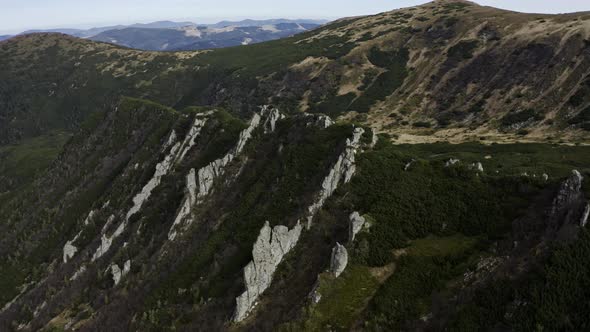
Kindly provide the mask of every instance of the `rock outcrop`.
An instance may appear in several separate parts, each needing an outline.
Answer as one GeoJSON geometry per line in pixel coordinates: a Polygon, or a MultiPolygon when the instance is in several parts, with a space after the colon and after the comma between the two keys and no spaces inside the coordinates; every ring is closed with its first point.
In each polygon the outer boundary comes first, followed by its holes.
{"type": "MultiPolygon", "coordinates": [[[[213,111],[200,114],[196,116],[193,124],[182,143],[178,142],[171,148],[169,152],[161,162],[156,165],[156,169],[154,175],[142,189],[133,199],[133,205],[127,213],[124,220],[121,222],[115,231],[110,237],[103,233],[101,241],[101,244],[92,257],[92,261],[94,261],[106,253],[110,248],[112,242],[124,232],[130,217],[139,212],[144,203],[149,199],[153,190],[160,184],[162,177],[166,175],[172,169],[174,165],[182,161],[190,149],[196,144],[196,140],[207,121],[209,116],[213,111]]],[[[170,134],[169,140],[177,135],[175,134],[170,134]]]]}
{"type": "Polygon", "coordinates": [[[77,238],[76,236],[73,241],[67,241],[63,249],[63,263],[67,263],[67,261],[73,257],[77,251],[78,250],[77,247],[72,244],[77,238]]]}
{"type": "Polygon", "coordinates": [[[364,226],[366,222],[365,218],[361,216],[358,212],[353,212],[349,217],[349,242],[353,242],[357,234],[361,231],[364,226]]]}
{"type": "Polygon", "coordinates": [[[370,148],[374,148],[378,142],[379,138],[374,128],[372,131],[372,136],[370,146],[370,148]]]}
{"type": "Polygon", "coordinates": [[[325,129],[331,126],[335,123],[330,117],[325,115],[320,115],[317,121],[317,123],[318,125],[325,129]]]}
{"type": "Polygon", "coordinates": [[[321,301],[322,296],[319,290],[320,286],[321,282],[320,284],[321,277],[319,274],[317,280],[308,296],[311,301],[311,303],[315,305],[321,301]]]}
{"type": "Polygon", "coordinates": [[[186,155],[190,150],[196,143],[196,140],[199,136],[202,129],[205,125],[207,121],[209,116],[215,112],[215,110],[202,113],[197,115],[191,128],[185,137],[184,141],[182,143],[179,148],[180,153],[176,154],[175,164],[183,160],[186,155]]]}
{"type": "Polygon", "coordinates": [[[481,162],[477,162],[470,165],[470,169],[472,169],[478,172],[483,173],[484,171],[483,164],[481,162]]]}
{"type": "Polygon", "coordinates": [[[562,211],[566,208],[580,199],[583,179],[583,177],[578,170],[573,170],[569,178],[564,181],[561,185],[558,191],[557,195],[553,201],[551,211],[551,215],[554,216],[562,211]]]}
{"type": "Polygon", "coordinates": [[[266,119],[264,123],[264,129],[265,133],[267,133],[274,132],[276,128],[276,123],[281,119],[285,118],[285,114],[284,116],[278,109],[265,105],[265,106],[261,107],[261,114],[266,115],[266,119]]]}
{"type": "Polygon", "coordinates": [[[307,126],[316,126],[325,129],[335,124],[335,123],[329,116],[321,114],[317,115],[312,114],[308,113],[304,113],[304,115],[312,120],[307,122],[307,126]]]}
{"type": "Polygon", "coordinates": [[[445,161],[445,167],[449,167],[454,165],[460,162],[460,160],[458,159],[453,158],[449,159],[446,163],[445,161]]]}
{"type": "Polygon", "coordinates": [[[172,130],[166,142],[162,147],[161,152],[163,152],[171,146],[177,141],[177,135],[175,130],[172,130]]]}
{"type": "MultiPolygon", "coordinates": [[[[193,221],[190,214],[194,206],[207,196],[211,191],[215,180],[219,178],[225,173],[225,169],[242,151],[252,136],[255,129],[259,127],[263,116],[267,120],[272,116],[278,117],[276,109],[263,108],[262,115],[256,113],[251,120],[249,126],[240,133],[239,138],[234,148],[223,157],[212,162],[206,166],[198,170],[197,172],[193,169],[190,170],[186,181],[186,194],[174,222],[169,231],[168,238],[171,242],[176,239],[179,230],[183,229],[189,226],[193,221]]],[[[270,125],[274,130],[274,123],[270,125]]],[[[280,118],[280,112],[278,118],[280,118]]]]}
{"type": "Polygon", "coordinates": [[[588,222],[588,220],[590,216],[590,203],[587,203],[587,204],[582,215],[582,218],[580,219],[580,223],[579,223],[581,227],[585,227],[588,222]]]}
{"type": "MultiPolygon", "coordinates": [[[[271,285],[273,274],[285,255],[296,245],[302,230],[299,222],[291,232],[284,226],[277,226],[271,230],[268,221],[262,229],[253,249],[253,260],[244,268],[244,278],[247,290],[236,299],[236,310],[233,317],[233,322],[239,322],[246,318],[249,313],[256,304],[258,297],[271,285]]],[[[363,128],[355,128],[352,138],[347,139],[345,151],[340,156],[322,183],[322,187],[314,202],[307,210],[307,227],[310,227],[314,216],[333,193],[341,182],[348,183],[351,179],[355,172],[355,156],[360,146],[360,139],[364,132],[363,128]]],[[[343,271],[347,263],[347,252],[343,246],[337,253],[338,275],[343,271]]],[[[319,301],[322,295],[318,295],[315,300],[319,301]]]]}
{"type": "Polygon", "coordinates": [[[330,266],[330,272],[333,273],[336,278],[340,276],[345,269],[348,263],[348,253],[346,248],[337,242],[336,245],[332,250],[330,266]]]}
{"type": "Polygon", "coordinates": [[[72,276],[72,277],[68,280],[73,281],[77,279],[85,272],[86,272],[86,266],[82,265],[72,276]]]}
{"type": "Polygon", "coordinates": [[[124,264],[122,271],[117,264],[113,264],[110,266],[111,272],[115,286],[119,284],[122,278],[130,271],[131,265],[131,261],[127,260],[124,264]]]}
{"type": "Polygon", "coordinates": [[[404,169],[404,171],[408,171],[410,168],[416,161],[417,160],[413,159],[412,160],[405,164],[404,169]]]}
{"type": "Polygon", "coordinates": [[[335,165],[331,168],[329,173],[322,183],[322,188],[316,198],[315,202],[308,207],[307,216],[307,228],[310,228],[315,215],[323,205],[328,198],[333,194],[341,182],[348,183],[356,171],[355,160],[356,153],[360,147],[360,139],[365,130],[359,127],[354,129],[352,138],[348,139],[347,138],[345,151],[340,155],[335,165]]]}
{"type": "Polygon", "coordinates": [[[244,278],[246,289],[241,295],[236,298],[236,309],[232,321],[239,322],[246,318],[255,305],[258,298],[271,284],[273,275],[279,265],[283,259],[294,247],[298,241],[302,231],[302,227],[299,222],[293,229],[289,230],[288,227],[279,225],[271,228],[268,220],[261,230],[252,250],[253,260],[244,268],[244,278]]]}
{"type": "MultiPolygon", "coordinates": [[[[246,129],[241,132],[237,144],[233,150],[230,154],[234,157],[241,153],[246,144],[252,136],[254,131],[260,124],[262,118],[260,114],[255,114],[251,120],[249,125],[246,129]]],[[[266,116],[266,113],[262,115],[266,116]]]]}
{"type": "MultiPolygon", "coordinates": [[[[78,249],[74,244],[78,239],[81,235],[83,230],[80,230],[73,239],[66,242],[63,249],[63,263],[66,263],[77,253],[78,249]]],[[[83,223],[84,226],[87,226],[93,219],[97,212],[96,210],[91,210],[86,218],[83,223]]],[[[106,202],[103,207],[103,210],[110,203],[106,202]]]]}

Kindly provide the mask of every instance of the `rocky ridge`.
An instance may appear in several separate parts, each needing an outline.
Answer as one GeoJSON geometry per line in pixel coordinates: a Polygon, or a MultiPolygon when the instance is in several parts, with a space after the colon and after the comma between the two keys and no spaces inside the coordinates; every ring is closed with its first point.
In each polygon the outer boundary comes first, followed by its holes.
{"type": "MultiPolygon", "coordinates": [[[[236,299],[236,310],[232,320],[239,322],[245,319],[256,304],[257,299],[271,284],[273,275],[279,264],[297,243],[301,233],[300,220],[291,232],[284,226],[275,226],[272,231],[273,239],[270,238],[270,227],[267,222],[261,231],[258,239],[253,248],[253,260],[244,268],[245,292],[236,299]]],[[[334,192],[341,183],[349,183],[355,171],[355,156],[361,146],[360,141],[361,137],[364,132],[363,128],[355,128],[352,137],[347,139],[345,149],[322,183],[322,188],[316,196],[316,200],[307,210],[307,229],[311,228],[313,218],[326,201],[334,192]]],[[[339,251],[338,260],[339,264],[343,262],[342,256],[339,251]]],[[[338,268],[344,270],[345,265],[338,268]]]]}

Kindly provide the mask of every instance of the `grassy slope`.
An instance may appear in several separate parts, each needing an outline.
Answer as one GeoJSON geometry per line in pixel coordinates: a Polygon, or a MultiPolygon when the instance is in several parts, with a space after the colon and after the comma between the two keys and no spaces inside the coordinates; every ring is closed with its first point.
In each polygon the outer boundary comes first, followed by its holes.
{"type": "Polygon", "coordinates": [[[576,114],[589,102],[583,93],[586,85],[578,84],[587,71],[583,45],[586,35],[581,26],[590,18],[585,13],[558,16],[518,14],[464,3],[438,2],[418,7],[340,21],[290,38],[253,45],[202,52],[161,53],[136,51],[59,35],[44,34],[19,37],[0,44],[0,58],[8,63],[0,71],[0,104],[14,121],[0,139],[12,141],[56,129],[74,129],[87,116],[121,94],[145,98],[176,108],[197,104],[226,104],[236,113],[270,100],[288,112],[308,103],[309,110],[337,114],[350,111],[371,112],[361,120],[383,131],[411,131],[410,123],[428,123],[438,128],[449,127],[464,134],[475,127],[502,127],[497,121],[509,112],[530,109],[540,114],[531,125],[529,137],[546,136],[547,130],[535,131],[543,125],[559,128],[584,126],[586,119],[576,114]],[[575,70],[559,87],[565,92],[558,92],[537,82],[550,82],[571,69],[563,67],[567,60],[554,65],[555,42],[567,34],[571,35],[561,56],[580,60],[575,70]],[[490,59],[496,61],[490,67],[503,68],[498,78],[489,77],[489,68],[479,66],[490,59]],[[549,122],[541,123],[545,113],[558,108],[557,114],[551,114],[549,122]],[[530,91],[551,97],[531,102],[535,97],[530,91]],[[570,92],[576,96],[569,104],[558,103],[569,97],[570,92]],[[547,30],[548,36],[536,34],[536,29],[547,30]],[[534,76],[547,77],[533,82],[527,79],[534,76]],[[481,28],[482,17],[489,21],[485,28],[481,28]],[[479,109],[474,120],[469,110],[479,109]],[[523,64],[513,68],[508,65],[513,62],[523,64]],[[538,68],[551,68],[539,73],[538,68]]]}

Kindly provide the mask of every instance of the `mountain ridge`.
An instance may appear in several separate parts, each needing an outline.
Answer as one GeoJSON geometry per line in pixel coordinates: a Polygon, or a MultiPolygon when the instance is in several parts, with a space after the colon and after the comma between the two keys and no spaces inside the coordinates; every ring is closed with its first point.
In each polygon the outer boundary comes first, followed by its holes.
{"type": "Polygon", "coordinates": [[[527,15],[456,1],[437,1],[421,6],[341,20],[287,38],[263,43],[210,50],[174,52],[141,51],[69,36],[45,33],[21,36],[0,43],[0,123],[0,193],[0,307],[0,330],[162,331],[485,330],[582,330],[587,326],[590,266],[590,236],[587,227],[590,210],[590,117],[590,14],[527,15]]]}
{"type": "MultiPolygon", "coordinates": [[[[377,66],[367,60],[369,51],[374,47],[378,49],[380,44],[397,35],[397,38],[404,38],[415,45],[416,49],[412,50],[413,54],[419,54],[415,52],[421,51],[424,55],[424,52],[429,52],[433,54],[431,50],[426,49],[422,50],[420,48],[422,47],[420,43],[431,42],[435,40],[431,38],[436,38],[440,41],[444,41],[449,42],[447,38],[454,38],[453,44],[454,42],[454,48],[448,47],[448,50],[442,49],[437,50],[437,54],[442,55],[440,57],[439,64],[434,63],[427,65],[434,68],[441,67],[437,69],[440,73],[438,77],[435,75],[431,77],[421,74],[424,81],[435,80],[429,85],[422,84],[422,87],[418,87],[416,79],[411,78],[403,83],[404,85],[415,84],[412,88],[414,91],[413,96],[402,96],[400,100],[402,104],[397,106],[389,105],[388,108],[396,108],[399,110],[394,113],[384,114],[379,114],[379,112],[373,112],[368,114],[368,118],[367,120],[379,130],[385,132],[387,131],[387,126],[393,126],[396,130],[404,127],[408,128],[403,131],[410,132],[414,130],[403,123],[412,122],[419,124],[423,121],[425,125],[432,126],[437,126],[441,129],[445,128],[440,128],[441,124],[444,125],[449,122],[466,120],[469,121],[470,117],[474,117],[463,109],[459,113],[459,110],[454,108],[460,107],[458,105],[454,106],[450,105],[452,109],[448,111],[438,112],[440,114],[433,114],[432,111],[427,116],[427,112],[423,114],[428,118],[434,118],[434,123],[431,119],[430,122],[424,120],[428,119],[420,119],[416,116],[421,114],[420,112],[416,112],[413,117],[409,112],[414,106],[411,104],[423,98],[419,96],[430,94],[430,89],[445,89],[443,84],[450,84],[445,82],[450,78],[454,78],[456,82],[460,82],[460,80],[465,79],[466,72],[461,72],[461,66],[457,65],[463,63],[468,64],[472,67],[477,66],[477,61],[490,61],[490,59],[484,60],[483,56],[490,56],[494,51],[501,55],[501,57],[505,57],[512,56],[508,53],[513,50],[516,52],[526,52],[526,48],[522,49],[522,46],[519,46],[519,39],[521,44],[525,44],[531,42],[528,40],[538,38],[542,39],[544,38],[534,31],[534,26],[537,25],[536,29],[547,26],[548,27],[553,26],[556,30],[553,32],[556,37],[551,37],[545,38],[538,43],[539,47],[546,47],[548,50],[553,48],[558,38],[562,38],[559,35],[563,33],[558,30],[563,20],[572,20],[570,25],[572,30],[578,30],[579,34],[573,33],[570,40],[571,47],[577,47],[576,44],[584,46],[584,40],[588,40],[587,33],[587,14],[583,13],[556,15],[546,15],[524,14],[520,14],[512,12],[500,11],[486,7],[471,5],[467,7],[477,11],[480,13],[474,15],[492,15],[490,18],[499,22],[493,24],[500,24],[502,22],[507,22],[514,21],[511,25],[511,29],[517,33],[514,37],[507,37],[504,39],[499,39],[502,37],[492,23],[488,23],[488,27],[483,29],[481,27],[477,28],[478,25],[473,25],[477,22],[470,21],[466,16],[466,21],[455,27],[451,25],[447,26],[442,24],[456,24],[457,19],[453,18],[446,21],[442,21],[436,16],[433,18],[426,21],[427,17],[420,17],[420,15],[412,14],[417,10],[425,10],[436,13],[437,11],[434,7],[436,3],[432,4],[428,4],[418,7],[409,12],[406,10],[399,10],[375,16],[347,19],[319,29],[317,32],[313,32],[313,35],[306,35],[304,34],[299,37],[289,40],[272,44],[264,44],[263,46],[252,48],[249,46],[243,50],[254,51],[257,55],[255,56],[260,56],[262,61],[269,61],[269,59],[261,52],[267,48],[272,49],[284,45],[291,47],[291,43],[293,42],[305,45],[301,43],[307,43],[312,42],[318,45],[325,41],[333,40],[341,42],[334,44],[333,49],[338,51],[338,47],[342,52],[337,56],[343,56],[344,61],[358,61],[358,59],[365,63],[364,68],[362,71],[357,70],[346,73],[343,66],[337,65],[333,60],[320,57],[315,57],[311,54],[299,57],[295,62],[288,63],[288,57],[286,56],[281,56],[285,60],[277,59],[277,61],[287,61],[284,65],[291,68],[287,70],[290,71],[290,77],[296,78],[299,75],[308,75],[309,72],[320,71],[318,78],[316,80],[330,73],[326,71],[324,75],[322,72],[327,64],[329,64],[337,70],[335,78],[338,81],[329,81],[334,79],[327,77],[321,79],[328,79],[327,84],[332,85],[329,89],[337,89],[337,91],[327,94],[324,92],[317,90],[314,86],[316,82],[307,83],[305,84],[310,86],[305,90],[301,90],[301,88],[292,85],[299,85],[300,81],[287,78],[287,80],[283,82],[285,86],[273,88],[280,89],[289,88],[289,94],[293,96],[295,100],[299,100],[300,105],[303,110],[311,108],[311,111],[320,110],[325,107],[332,107],[329,105],[338,105],[339,102],[350,103],[346,100],[352,98],[355,100],[355,105],[362,101],[355,96],[366,93],[363,89],[363,83],[358,80],[362,81],[364,77],[369,78],[373,75],[373,84],[378,83],[374,77],[376,75],[378,76],[382,71],[387,69],[383,67],[377,66]],[[363,24],[367,30],[359,30],[360,32],[353,34],[353,38],[348,40],[338,36],[341,32],[339,31],[352,31],[359,22],[367,22],[363,24]],[[410,29],[415,29],[417,28],[407,26],[411,23],[400,15],[407,15],[413,17],[413,24],[417,26],[423,26],[421,32],[416,34],[414,38],[408,39],[407,35],[410,31],[410,29]],[[468,35],[463,36],[461,35],[456,35],[453,31],[453,29],[463,29],[467,30],[461,33],[465,34],[468,29],[480,29],[479,36],[472,37],[468,35]],[[442,68],[441,64],[450,68],[455,67],[454,70],[447,73],[448,69],[442,68]],[[455,52],[452,59],[445,53],[447,51],[455,52]],[[393,22],[391,23],[376,24],[371,22],[379,21],[382,22],[393,22]],[[510,38],[512,38],[511,44],[506,44],[510,38]],[[303,96],[304,94],[308,94],[311,93],[312,95],[308,97],[303,96]],[[421,90],[425,90],[423,93],[419,94],[417,92],[421,90]],[[499,50],[500,44],[505,50],[499,50]],[[342,30],[341,26],[346,27],[347,30],[342,30]],[[348,89],[352,89],[352,94],[346,90],[348,89]],[[307,98],[312,98],[311,103],[308,101],[307,98]],[[520,27],[520,32],[518,32],[516,27],[520,27]],[[573,42],[575,38],[579,38],[578,41],[573,42]],[[388,119],[397,119],[397,121],[393,121],[388,119]],[[583,34],[586,34],[586,39],[584,39],[583,34]],[[426,31],[423,29],[431,29],[430,31],[426,31]],[[431,25],[433,22],[437,25],[431,25]],[[311,38],[307,36],[316,36],[311,38]],[[411,117],[416,119],[407,119],[411,117]],[[529,27],[523,26],[528,24],[529,27]],[[434,19],[438,21],[430,21],[434,19]],[[351,49],[347,49],[348,47],[352,47],[351,49]],[[461,50],[464,46],[465,50],[461,50]],[[475,55],[471,53],[475,51],[475,55]],[[308,60],[304,60],[307,56],[308,60]],[[416,81],[415,83],[411,83],[412,81],[416,81]],[[393,16],[393,21],[390,17],[393,16]],[[417,17],[420,20],[416,20],[417,17]],[[437,81],[441,81],[438,84],[437,81]],[[317,93],[321,93],[316,96],[317,93]],[[580,19],[581,17],[585,19],[580,19]],[[364,40],[366,38],[369,40],[364,40]],[[465,23],[470,22],[472,23],[465,23]]],[[[510,92],[515,96],[511,97],[504,97],[497,95],[488,96],[485,92],[479,93],[480,97],[485,96],[488,101],[482,100],[477,100],[470,102],[470,105],[468,109],[475,110],[488,107],[496,108],[501,106],[503,109],[510,108],[514,109],[515,113],[522,112],[522,117],[526,117],[526,112],[529,106],[523,103],[525,101],[521,98],[513,98],[521,96],[525,93],[516,91],[515,92],[510,92]],[[499,102],[505,103],[507,105],[500,104],[499,102]],[[499,100],[503,98],[503,102],[499,100]]],[[[515,129],[523,125],[527,126],[526,121],[535,118],[533,117],[528,118],[523,122],[510,123],[510,121],[518,121],[518,116],[513,116],[514,120],[509,119],[511,118],[501,119],[501,114],[495,115],[493,110],[478,114],[478,118],[482,118],[482,116],[495,118],[500,123],[493,125],[491,129],[494,127],[508,129],[508,127],[513,125],[515,129]],[[503,122],[507,125],[502,125],[503,122]]],[[[428,107],[438,107],[443,106],[443,108],[449,106],[443,105],[435,106],[441,103],[440,99],[441,97],[432,96],[427,98],[429,101],[424,100],[420,105],[432,105],[428,107]],[[438,99],[438,101],[432,99],[438,99]]],[[[444,16],[442,13],[448,12],[457,17],[461,16],[465,12],[466,8],[458,9],[449,10],[442,7],[437,8],[444,8],[438,10],[438,16],[444,16]]],[[[239,53],[240,51],[229,49],[226,51],[222,50],[215,52],[217,60],[226,57],[234,56],[234,53],[239,53]]],[[[574,98],[573,100],[574,104],[571,106],[567,103],[559,103],[559,108],[565,108],[575,106],[579,110],[581,106],[576,103],[584,105],[584,101],[577,102],[573,95],[575,91],[571,93],[571,97],[562,96],[558,98],[574,98]]],[[[519,67],[514,68],[514,72],[510,74],[515,77],[522,75],[526,72],[530,74],[530,70],[536,70],[533,68],[528,68],[519,65],[519,67]]],[[[582,53],[578,54],[564,55],[565,56],[573,56],[577,58],[580,66],[585,66],[586,60],[584,53],[584,47],[580,49],[582,53]]],[[[199,53],[194,53],[196,56],[195,60],[199,58],[204,59],[204,65],[208,61],[203,58],[211,58],[210,53],[197,54],[199,53]]],[[[527,136],[534,140],[537,134],[531,133],[528,135],[514,136],[515,139],[527,139],[527,136]]],[[[458,128],[449,128],[449,134],[455,135],[460,138],[464,134],[456,133],[458,128]]],[[[374,95],[378,98],[385,98],[392,101],[397,98],[398,100],[400,97],[382,95],[384,96],[374,95]]],[[[564,126],[564,122],[571,121],[566,119],[572,116],[570,115],[564,114],[565,120],[558,119],[560,120],[556,122],[562,124],[559,126],[564,126]]],[[[540,59],[537,61],[543,61],[549,64],[550,58],[554,55],[546,54],[544,59],[540,59]]],[[[566,84],[574,84],[573,89],[577,89],[581,94],[583,91],[582,87],[575,85],[575,81],[566,84]]],[[[500,131],[496,131],[492,134],[499,137],[505,136],[509,137],[511,135],[505,135],[500,131]]],[[[361,116],[366,110],[366,105],[362,105],[362,112],[357,112],[361,116]]],[[[415,138],[421,138],[409,133],[408,140],[415,138]]],[[[283,97],[276,96],[272,98],[280,101],[283,97]]],[[[369,91],[368,93],[376,93],[380,94],[382,93],[377,91],[373,92],[369,91]]],[[[553,120],[553,125],[549,125],[550,127],[555,126],[556,121],[553,120]]],[[[508,79],[508,75],[504,75],[503,80],[508,79]]],[[[220,98],[220,101],[223,100],[223,96],[219,96],[216,98],[220,98]]],[[[526,56],[526,53],[519,55],[521,57],[526,56]]],[[[514,132],[514,129],[513,130],[508,130],[507,133],[514,132]]],[[[505,83],[497,82],[496,84],[507,84],[505,83]]],[[[389,95],[389,91],[384,91],[387,95],[389,95]]],[[[420,128],[415,128],[418,133],[420,128]]],[[[398,40],[393,42],[399,44],[398,40]]],[[[488,73],[484,75],[490,75],[493,73],[488,73]]],[[[546,120],[548,124],[552,121],[546,120]]],[[[310,49],[313,47],[311,43],[310,44],[310,49]]],[[[558,47],[561,47],[561,44],[557,44],[558,47]]],[[[525,58],[520,61],[527,61],[525,58]]],[[[264,86],[268,86],[270,85],[265,83],[264,86]]],[[[577,134],[584,134],[582,131],[577,134]]],[[[441,47],[435,45],[434,48],[441,47]]],[[[375,52],[375,56],[380,54],[375,52]]],[[[449,135],[446,135],[446,139],[448,139],[449,135]]],[[[262,75],[268,75],[268,72],[262,75]]],[[[327,86],[321,89],[329,88],[327,86]]],[[[536,123],[540,120],[537,120],[533,123],[536,123]]],[[[567,131],[562,133],[566,135],[567,131]]],[[[496,55],[494,58],[499,59],[496,55]]],[[[500,61],[508,61],[507,59],[500,61]]],[[[497,62],[501,60],[493,60],[497,62]]],[[[385,63],[381,65],[387,66],[385,63]]],[[[541,73],[538,75],[546,75],[541,73]]],[[[525,79],[524,75],[521,79],[525,79]]],[[[475,78],[467,78],[472,80],[475,78]]],[[[369,85],[372,81],[368,81],[369,85]]],[[[541,98],[543,98],[543,94],[541,94],[541,98]]],[[[451,84],[456,84],[451,81],[451,84]]],[[[251,64],[256,63],[252,61],[251,64]]],[[[557,70],[551,69],[555,72],[557,70]]],[[[409,76],[416,75],[417,74],[413,74],[409,76]]],[[[368,105],[368,106],[373,107],[375,106],[368,105]]],[[[563,109],[562,112],[567,110],[563,109]]],[[[136,53],[139,55],[142,53],[136,53]]],[[[196,62],[200,62],[198,59],[196,62]]],[[[248,61],[244,62],[248,64],[248,61]]],[[[229,63],[227,65],[232,66],[229,63]]],[[[226,64],[222,65],[226,67],[226,64]]],[[[499,64],[494,66],[500,66],[499,64]]],[[[384,88],[388,89],[390,88],[386,87],[384,88]]],[[[465,131],[464,129],[459,131],[465,131]]],[[[485,133],[481,134],[485,136],[485,133]]],[[[484,90],[489,88],[484,88],[484,90]]]]}

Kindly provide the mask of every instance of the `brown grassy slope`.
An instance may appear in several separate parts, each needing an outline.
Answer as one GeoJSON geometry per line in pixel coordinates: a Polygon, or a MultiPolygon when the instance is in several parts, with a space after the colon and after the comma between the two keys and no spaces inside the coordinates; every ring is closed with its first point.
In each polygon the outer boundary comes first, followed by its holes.
{"type": "Polygon", "coordinates": [[[343,19],[314,31],[279,41],[214,51],[173,53],[141,52],[59,35],[36,35],[19,37],[0,44],[0,59],[10,59],[8,71],[0,72],[0,78],[11,83],[17,77],[28,76],[32,82],[41,82],[31,91],[26,84],[9,85],[6,91],[9,117],[17,120],[8,125],[17,138],[31,126],[30,132],[43,132],[43,126],[31,120],[31,114],[56,113],[68,124],[93,110],[64,115],[58,112],[87,104],[88,98],[71,98],[82,93],[91,97],[122,94],[151,99],[170,106],[193,104],[225,105],[239,113],[264,101],[278,104],[285,111],[323,111],[369,125],[381,132],[399,136],[399,142],[460,141],[483,139],[489,141],[519,141],[588,142],[589,132],[580,128],[590,126],[581,115],[590,105],[590,13],[555,15],[524,14],[480,6],[470,2],[446,0],[369,16],[343,19]],[[386,56],[398,56],[407,50],[407,61],[393,69],[371,59],[375,49],[386,56]],[[65,70],[46,65],[57,48],[61,62],[70,62],[65,70]],[[100,74],[91,88],[84,89],[87,77],[95,71],[100,74]],[[54,79],[67,72],[56,95],[52,95],[54,79]],[[24,112],[15,105],[15,96],[25,96],[24,112]],[[394,74],[380,88],[379,75],[394,74]],[[55,107],[56,100],[70,98],[64,107],[55,107]]]}

